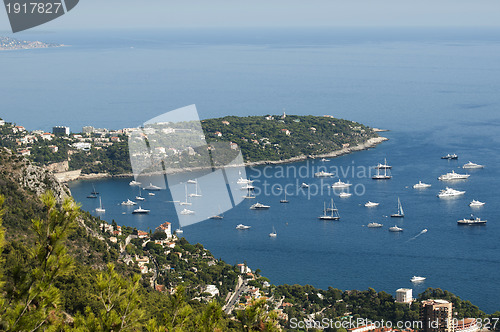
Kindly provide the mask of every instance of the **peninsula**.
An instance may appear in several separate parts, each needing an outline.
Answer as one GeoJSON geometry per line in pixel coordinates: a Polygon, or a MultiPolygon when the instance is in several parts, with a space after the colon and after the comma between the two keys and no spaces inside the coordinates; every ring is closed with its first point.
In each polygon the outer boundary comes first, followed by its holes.
{"type": "Polygon", "coordinates": [[[65,45],[50,43],[46,43],[38,41],[24,41],[13,38],[7,37],[0,37],[0,51],[9,50],[33,49],[44,48],[61,47],[65,45]]]}

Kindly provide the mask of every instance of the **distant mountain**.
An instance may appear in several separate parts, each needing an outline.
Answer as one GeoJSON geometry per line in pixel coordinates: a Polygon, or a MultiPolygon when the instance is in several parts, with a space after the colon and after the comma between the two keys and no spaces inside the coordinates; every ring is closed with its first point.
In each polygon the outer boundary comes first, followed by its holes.
{"type": "Polygon", "coordinates": [[[8,50],[31,49],[40,48],[61,47],[65,45],[60,44],[50,43],[46,43],[38,41],[24,41],[8,37],[0,37],[0,50],[8,50]]]}

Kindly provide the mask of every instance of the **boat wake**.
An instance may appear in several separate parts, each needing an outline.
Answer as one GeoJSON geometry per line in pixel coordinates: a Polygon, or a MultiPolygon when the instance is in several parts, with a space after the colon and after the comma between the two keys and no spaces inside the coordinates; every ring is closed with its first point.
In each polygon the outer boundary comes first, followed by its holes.
{"type": "Polygon", "coordinates": [[[412,241],[416,239],[423,234],[427,233],[427,231],[429,230],[425,229],[423,230],[415,236],[412,238],[411,238],[405,242],[408,242],[412,241]]]}

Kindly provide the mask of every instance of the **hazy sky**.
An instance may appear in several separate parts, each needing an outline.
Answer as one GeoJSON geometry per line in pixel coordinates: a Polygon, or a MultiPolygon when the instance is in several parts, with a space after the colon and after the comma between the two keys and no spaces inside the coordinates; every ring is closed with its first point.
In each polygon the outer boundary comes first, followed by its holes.
{"type": "MultiPolygon", "coordinates": [[[[66,15],[43,26],[43,30],[108,28],[181,27],[244,27],[337,26],[500,26],[500,1],[496,0],[334,0],[186,0],[80,0],[79,5],[66,15]]],[[[0,31],[10,30],[5,11],[0,9],[0,31]]]]}

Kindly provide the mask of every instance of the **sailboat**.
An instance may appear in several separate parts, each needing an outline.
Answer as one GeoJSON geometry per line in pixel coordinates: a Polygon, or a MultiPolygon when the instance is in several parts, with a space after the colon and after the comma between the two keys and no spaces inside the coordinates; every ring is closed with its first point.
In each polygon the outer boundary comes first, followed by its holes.
{"type": "Polygon", "coordinates": [[[92,184],[93,190],[91,193],[93,195],[97,195],[100,193],[96,191],[94,184],[92,184]]]}
{"type": "Polygon", "coordinates": [[[134,198],[139,201],[143,201],[146,199],[142,197],[142,194],[140,186],[139,189],[139,195],[134,198]]]}
{"type": "Polygon", "coordinates": [[[376,167],[378,169],[390,169],[393,167],[389,165],[388,165],[385,157],[384,160],[384,164],[379,163],[376,167]]]}
{"type": "Polygon", "coordinates": [[[382,168],[377,168],[377,174],[373,175],[372,178],[372,179],[377,180],[384,180],[391,179],[392,177],[391,175],[387,174],[387,168],[383,168],[384,172],[383,174],[380,173],[380,169],[382,168]]]}
{"type": "Polygon", "coordinates": [[[269,237],[277,237],[277,233],[273,225],[273,233],[272,231],[269,235],[269,237]]]}
{"type": "Polygon", "coordinates": [[[286,190],[284,190],[284,199],[280,200],[280,203],[289,203],[289,202],[286,198],[286,190]]]}
{"type": "Polygon", "coordinates": [[[251,189],[248,189],[247,192],[247,194],[243,196],[241,196],[245,199],[255,199],[255,197],[252,193],[251,189]]]}
{"type": "Polygon", "coordinates": [[[318,219],[323,220],[339,220],[340,218],[338,211],[332,199],[331,202],[331,207],[327,209],[326,206],[326,202],[324,202],[324,211],[323,215],[319,216],[318,219]],[[326,212],[329,211],[332,213],[330,215],[326,212]]]}
{"type": "Polygon", "coordinates": [[[100,206],[94,210],[99,213],[104,213],[105,211],[105,210],[102,206],[102,204],[101,197],[99,197],[100,206]]]}
{"type": "Polygon", "coordinates": [[[218,208],[218,214],[217,214],[213,216],[209,217],[209,219],[220,220],[224,218],[221,212],[220,205],[218,208]]]}
{"type": "Polygon", "coordinates": [[[189,206],[193,204],[190,202],[188,202],[187,183],[185,186],[185,202],[181,202],[178,204],[183,205],[189,205],[189,206]]]}
{"type": "Polygon", "coordinates": [[[402,205],[398,196],[398,208],[397,213],[391,215],[391,217],[400,217],[398,218],[404,217],[404,213],[402,205]]]}
{"type": "Polygon", "coordinates": [[[196,193],[193,193],[189,194],[189,197],[202,197],[202,195],[200,194],[198,194],[198,184],[196,181],[195,192],[196,193]]]}

